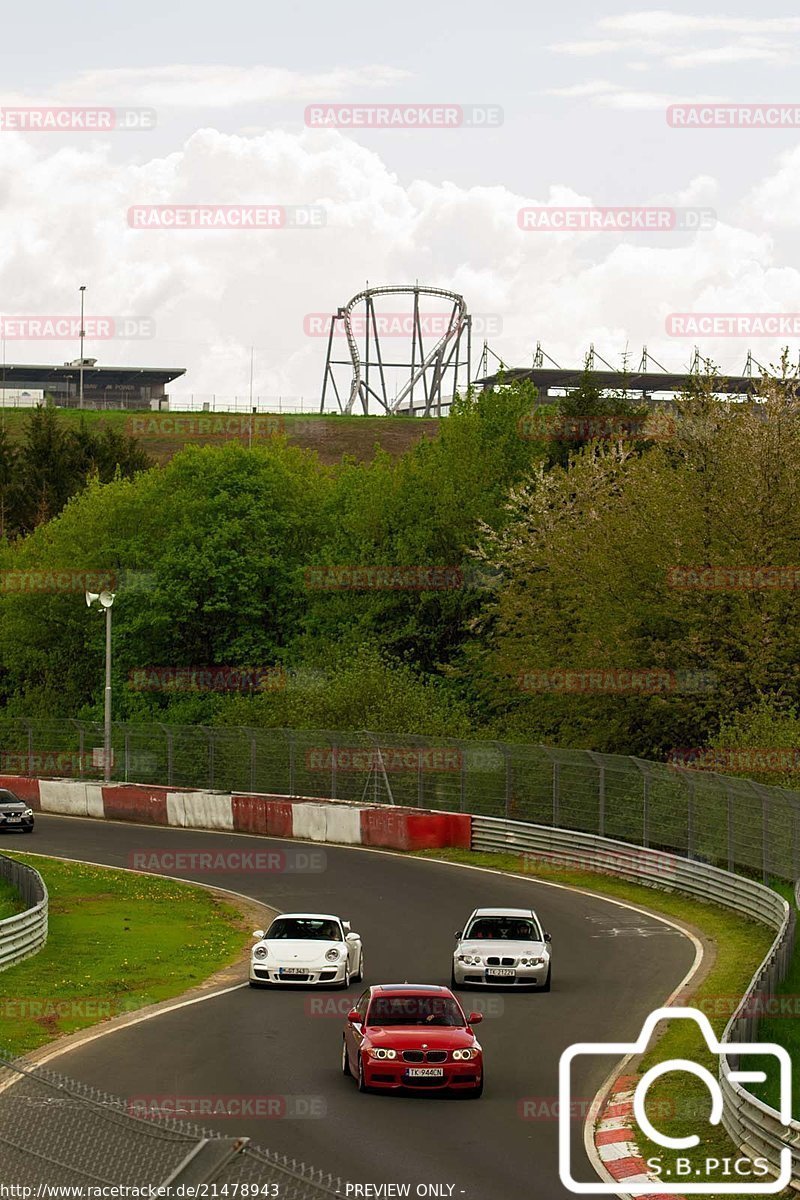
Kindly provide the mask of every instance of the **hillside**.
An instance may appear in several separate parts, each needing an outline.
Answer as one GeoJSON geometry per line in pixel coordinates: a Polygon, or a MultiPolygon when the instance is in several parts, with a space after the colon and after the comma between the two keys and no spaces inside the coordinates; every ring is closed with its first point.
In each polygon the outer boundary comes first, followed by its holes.
{"type": "MultiPolygon", "coordinates": [[[[346,455],[361,461],[371,460],[377,446],[397,458],[422,437],[435,438],[439,423],[437,419],[415,419],[406,417],[322,416],[310,414],[260,414],[254,417],[253,440],[270,436],[273,432],[284,432],[291,443],[316,451],[324,464],[336,463],[346,455]]],[[[105,426],[135,435],[144,450],[162,465],[187,444],[211,445],[234,441],[248,444],[249,420],[248,414],[174,412],[133,414],[129,412],[58,409],[59,418],[65,425],[74,426],[83,418],[91,429],[98,431],[105,426]]],[[[20,440],[23,424],[30,409],[0,409],[0,425],[4,425],[12,442],[20,440]]]]}

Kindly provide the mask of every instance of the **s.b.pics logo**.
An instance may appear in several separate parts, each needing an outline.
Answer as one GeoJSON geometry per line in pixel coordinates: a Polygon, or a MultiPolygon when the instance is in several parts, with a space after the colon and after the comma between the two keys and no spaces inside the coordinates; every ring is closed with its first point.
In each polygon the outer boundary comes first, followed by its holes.
{"type": "Polygon", "coordinates": [[[621,1187],[628,1196],[744,1195],[752,1196],[780,1194],[789,1184],[792,1176],[792,1153],[788,1145],[781,1148],[779,1177],[771,1177],[767,1160],[732,1154],[725,1158],[704,1152],[703,1135],[706,1125],[719,1126],[723,1119],[724,1097],[719,1080],[708,1068],[687,1058],[668,1060],[649,1069],[638,1082],[632,1098],[631,1139],[635,1141],[637,1133],[668,1153],[648,1157],[645,1170],[617,1182],[582,1182],[574,1178],[571,1157],[571,1126],[569,1120],[573,1063],[582,1056],[639,1056],[647,1050],[657,1025],[664,1020],[683,1019],[695,1022],[710,1051],[721,1060],[724,1076],[733,1086],[765,1083],[768,1074],[760,1067],[765,1059],[776,1065],[780,1099],[779,1120],[788,1131],[791,1124],[791,1059],[785,1048],[769,1043],[722,1043],[717,1040],[707,1016],[696,1008],[663,1008],[656,1010],[645,1022],[636,1043],[580,1043],[568,1048],[561,1056],[559,1070],[559,1168],[562,1185],[573,1194],[619,1196],[621,1187]],[[646,1111],[647,1092],[656,1081],[671,1072],[693,1075],[705,1085],[710,1097],[710,1114],[696,1119],[696,1130],[683,1136],[669,1136],[656,1127],[646,1111]],[[753,1064],[753,1056],[762,1061],[753,1064]]]}

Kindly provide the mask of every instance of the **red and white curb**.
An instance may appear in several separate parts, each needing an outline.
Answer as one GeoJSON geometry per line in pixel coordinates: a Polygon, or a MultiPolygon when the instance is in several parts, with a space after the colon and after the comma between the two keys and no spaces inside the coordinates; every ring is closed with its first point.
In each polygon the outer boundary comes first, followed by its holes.
{"type": "MultiPolygon", "coordinates": [[[[651,1184],[658,1181],[656,1176],[648,1174],[647,1165],[638,1148],[633,1120],[633,1097],[639,1077],[635,1075],[620,1075],[612,1086],[594,1130],[594,1143],[597,1154],[609,1176],[622,1185],[651,1184]]],[[[652,1195],[652,1200],[684,1200],[684,1197],[652,1195]]]]}

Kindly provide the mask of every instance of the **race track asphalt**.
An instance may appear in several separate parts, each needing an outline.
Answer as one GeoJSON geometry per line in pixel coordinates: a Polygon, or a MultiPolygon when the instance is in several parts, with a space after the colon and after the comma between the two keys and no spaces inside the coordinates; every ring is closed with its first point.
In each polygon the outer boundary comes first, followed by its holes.
{"type": "MultiPolygon", "coordinates": [[[[651,917],[597,898],[526,879],[512,878],[404,856],[339,847],[41,815],[34,836],[13,848],[116,866],[129,866],[136,850],[187,851],[308,850],[323,856],[325,870],[314,873],[239,871],[180,871],[180,875],[237,891],[281,910],[331,911],[351,920],[365,945],[366,982],[448,983],[454,933],[477,905],[533,906],[553,939],[553,984],[551,993],[462,992],[464,1008],[481,1007],[488,1013],[477,1031],[486,1057],[486,1088],[480,1101],[431,1096],[363,1095],[340,1072],[343,992],[241,988],[116,1032],[60,1056],[51,1067],[105,1090],[125,1096],[239,1097],[286,1096],[285,1117],[198,1121],[230,1136],[246,1135],[259,1145],[297,1157],[353,1183],[411,1183],[453,1185],[452,1197],[468,1200],[561,1200],[569,1194],[559,1180],[557,1158],[558,1059],[573,1042],[634,1040],[646,1016],[665,1001],[692,965],[695,947],[687,937],[651,917]],[[292,1115],[305,1106],[319,1115],[292,1115]]],[[[573,1141],[577,1175],[587,1181],[595,1177],[581,1145],[584,1110],[615,1062],[607,1056],[584,1064],[575,1079],[573,1141]]],[[[363,987],[354,983],[350,993],[355,999],[363,987]]]]}

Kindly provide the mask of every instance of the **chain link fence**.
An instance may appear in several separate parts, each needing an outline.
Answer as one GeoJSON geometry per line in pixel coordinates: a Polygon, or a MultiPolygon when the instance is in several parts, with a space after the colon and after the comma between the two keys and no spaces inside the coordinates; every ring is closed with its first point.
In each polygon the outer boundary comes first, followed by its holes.
{"type": "MultiPolygon", "coordinates": [[[[631,757],[532,745],[354,732],[113,723],[114,780],[210,790],[271,793],[423,807],[515,819],[611,837],[763,878],[800,879],[800,793],[736,777],[631,757]]],[[[16,720],[0,721],[0,773],[99,779],[102,773],[103,726],[76,720],[16,720]]]]}
{"type": "Polygon", "coordinates": [[[261,1189],[274,1184],[274,1191],[250,1191],[249,1195],[278,1195],[284,1200],[316,1200],[345,1193],[341,1180],[298,1161],[251,1145],[247,1139],[225,1138],[187,1122],[163,1118],[157,1120],[130,1115],[128,1102],[43,1068],[34,1068],[0,1058],[0,1182],[36,1188],[40,1185],[87,1187],[118,1185],[164,1188],[164,1196],[180,1194],[174,1190],[182,1183],[238,1184],[226,1194],[248,1195],[247,1185],[261,1189]]]}

